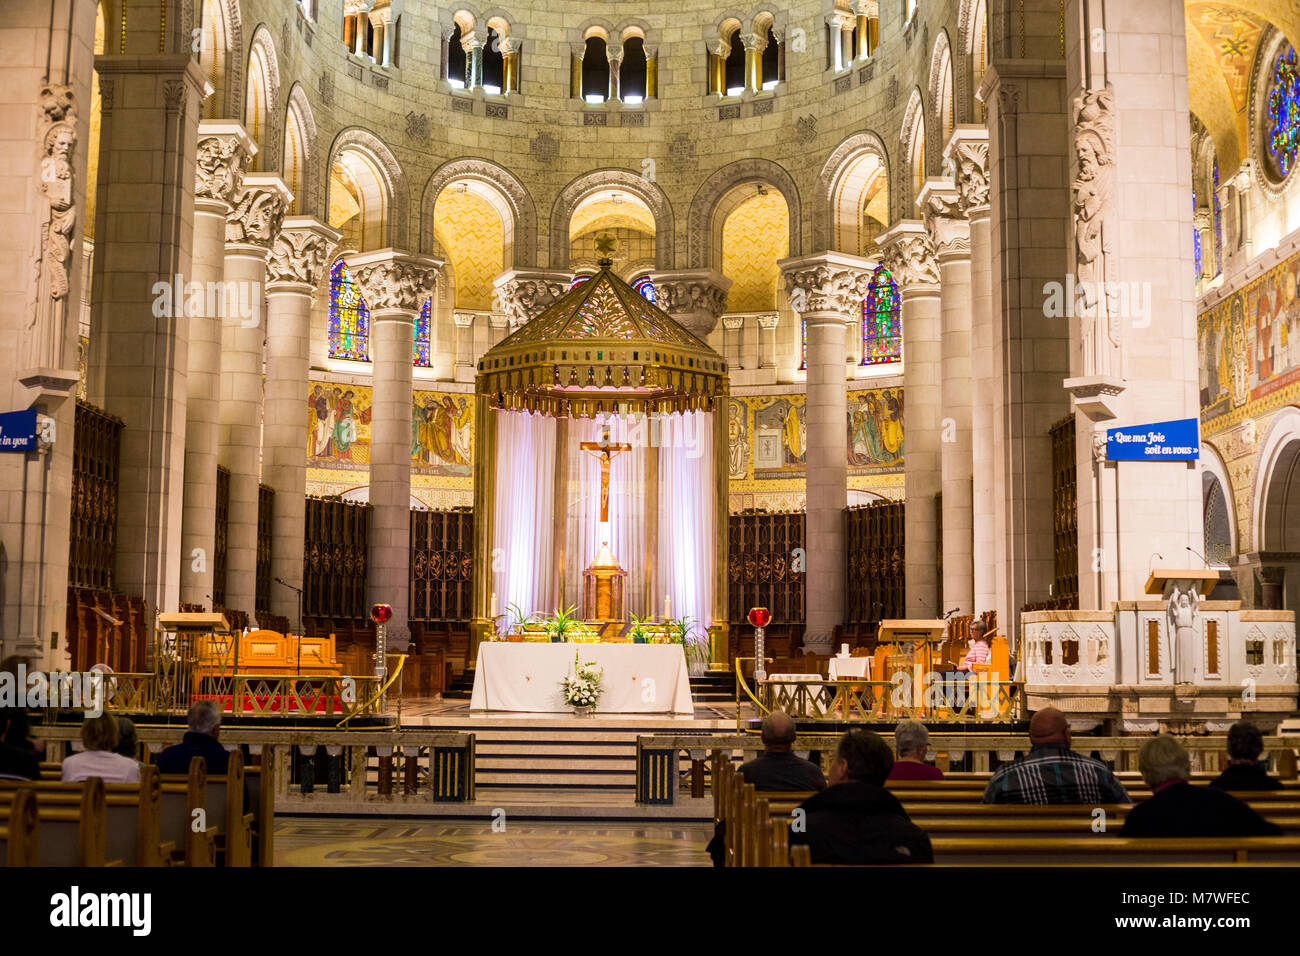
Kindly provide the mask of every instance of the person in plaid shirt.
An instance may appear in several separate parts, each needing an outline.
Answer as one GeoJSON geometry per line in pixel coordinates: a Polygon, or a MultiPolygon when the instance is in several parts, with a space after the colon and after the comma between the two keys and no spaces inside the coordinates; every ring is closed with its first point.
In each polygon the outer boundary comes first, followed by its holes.
{"type": "Polygon", "coordinates": [[[1030,723],[1029,735],[1032,746],[1029,752],[1002,766],[994,773],[983,795],[983,803],[1052,804],[1127,804],[1132,802],[1125,789],[1106,766],[1097,760],[1072,752],[1069,726],[1064,714],[1055,708],[1048,707],[1035,713],[1030,723]]]}

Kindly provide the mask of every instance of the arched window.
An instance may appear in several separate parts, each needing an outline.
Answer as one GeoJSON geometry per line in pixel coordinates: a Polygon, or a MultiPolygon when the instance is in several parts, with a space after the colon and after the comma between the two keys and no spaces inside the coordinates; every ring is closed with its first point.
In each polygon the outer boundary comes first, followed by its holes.
{"type": "Polygon", "coordinates": [[[652,280],[650,276],[643,276],[632,283],[633,288],[644,298],[653,305],[657,305],[657,294],[652,280]]]}
{"type": "Polygon", "coordinates": [[[801,361],[799,367],[800,370],[806,370],[807,366],[807,318],[801,315],[800,320],[801,356],[801,361]]]}
{"type": "Polygon", "coordinates": [[[1215,272],[1216,276],[1222,273],[1223,262],[1222,257],[1223,238],[1222,227],[1222,213],[1219,195],[1219,172],[1217,158],[1213,159],[1212,170],[1212,209],[1215,255],[1215,272]]]}
{"type": "Polygon", "coordinates": [[[736,29],[729,38],[730,50],[724,62],[724,83],[723,90],[726,95],[739,95],[743,92],[745,85],[745,48],[740,36],[740,30],[736,29]]]}
{"type": "Polygon", "coordinates": [[[447,46],[446,57],[446,79],[451,86],[461,89],[465,88],[467,75],[467,56],[462,45],[462,34],[461,27],[457,23],[452,32],[447,46]]]}
{"type": "Polygon", "coordinates": [[[596,103],[605,102],[609,97],[610,77],[606,40],[599,36],[592,36],[586,40],[582,66],[582,81],[581,90],[583,102],[596,103]]]}
{"type": "Polygon", "coordinates": [[[901,358],[901,311],[899,290],[896,282],[887,268],[881,263],[874,272],[862,308],[862,365],[878,365],[898,362],[901,358]]]}
{"type": "Polygon", "coordinates": [[[621,98],[624,103],[635,104],[643,102],[647,96],[647,58],[643,39],[638,36],[632,36],[625,39],[623,57],[620,67],[620,84],[621,98]]]}
{"type": "Polygon", "coordinates": [[[1226,564],[1233,555],[1233,550],[1227,500],[1221,483],[1216,476],[1207,472],[1203,474],[1204,553],[1209,562],[1216,565],[1226,564]]]}
{"type": "Polygon", "coordinates": [[[432,366],[431,353],[431,297],[425,299],[414,328],[413,364],[417,367],[427,368],[432,366]]]}
{"type": "Polygon", "coordinates": [[[1275,60],[1266,98],[1265,142],[1270,173],[1279,181],[1287,176],[1295,164],[1300,144],[1300,74],[1297,70],[1297,60],[1294,48],[1288,42],[1279,52],[1275,60]]]}
{"type": "Polygon", "coordinates": [[[502,92],[505,87],[505,77],[504,56],[500,47],[501,39],[499,33],[494,28],[489,28],[487,42],[482,54],[483,59],[482,72],[482,82],[485,92],[490,94],[502,92]]]}
{"type": "Polygon", "coordinates": [[[760,80],[762,90],[768,90],[773,88],[779,83],[780,55],[780,46],[773,31],[770,26],[767,31],[767,41],[761,55],[760,80]]]}
{"type": "MultiPolygon", "coordinates": [[[[1203,275],[1203,265],[1202,242],[1199,228],[1194,223],[1193,230],[1193,252],[1196,282],[1200,281],[1203,275]]],[[[1194,221],[1198,210],[1195,184],[1193,184],[1192,193],[1193,217],[1194,221]]]]}
{"type": "Polygon", "coordinates": [[[369,362],[369,311],[345,262],[341,259],[332,267],[330,278],[329,320],[329,354],[330,358],[369,362]]]}

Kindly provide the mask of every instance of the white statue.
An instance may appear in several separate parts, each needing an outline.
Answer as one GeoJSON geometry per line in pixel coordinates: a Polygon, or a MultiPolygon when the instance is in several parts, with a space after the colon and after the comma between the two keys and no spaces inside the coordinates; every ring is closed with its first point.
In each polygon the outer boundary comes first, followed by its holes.
{"type": "Polygon", "coordinates": [[[1197,650],[1195,638],[1195,627],[1199,598],[1195,587],[1183,589],[1175,585],[1171,591],[1167,608],[1167,617],[1171,642],[1171,659],[1175,684],[1193,684],[1197,671],[1197,650]]]}

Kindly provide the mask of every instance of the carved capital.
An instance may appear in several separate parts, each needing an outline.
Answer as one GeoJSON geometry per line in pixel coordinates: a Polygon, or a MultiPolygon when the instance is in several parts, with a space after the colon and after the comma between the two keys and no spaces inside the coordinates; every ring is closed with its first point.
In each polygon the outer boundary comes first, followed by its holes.
{"type": "Polygon", "coordinates": [[[259,173],[245,176],[243,185],[226,219],[226,244],[231,245],[250,245],[260,247],[269,251],[280,228],[292,194],[278,177],[272,174],[259,173]]]}
{"type": "Polygon", "coordinates": [[[837,312],[848,318],[858,309],[869,285],[872,268],[870,262],[860,257],[836,253],[824,253],[779,262],[790,306],[796,313],[837,312]]]}
{"type": "Polygon", "coordinates": [[[239,123],[205,121],[200,123],[196,156],[195,177],[195,197],[197,201],[209,200],[229,206],[234,204],[241,191],[247,163],[258,149],[239,123]]]}
{"type": "Polygon", "coordinates": [[[882,251],[885,263],[904,293],[913,288],[937,287],[939,276],[934,244],[922,223],[912,220],[905,220],[875,239],[882,251]]]}
{"type": "Polygon", "coordinates": [[[273,288],[279,285],[304,285],[315,291],[328,271],[330,259],[341,238],[341,234],[310,217],[301,216],[285,218],[273,244],[268,261],[268,287],[273,288]]]}
{"type": "Polygon", "coordinates": [[[507,315],[509,329],[513,331],[525,324],[564,295],[568,288],[569,276],[565,273],[531,270],[511,270],[498,277],[494,282],[496,308],[507,315]]]}
{"type": "Polygon", "coordinates": [[[353,257],[349,262],[349,267],[372,313],[384,311],[400,311],[415,315],[421,310],[424,300],[433,294],[442,262],[431,258],[390,249],[385,249],[353,257]]]}
{"type": "Polygon", "coordinates": [[[954,182],[958,192],[962,211],[968,214],[973,209],[983,209],[989,204],[988,132],[983,126],[960,126],[955,130],[944,151],[944,158],[952,165],[954,182]]]}
{"type": "Polygon", "coordinates": [[[917,200],[928,233],[934,246],[936,255],[940,259],[970,254],[970,238],[969,223],[960,204],[960,194],[951,181],[940,179],[929,179],[924,185],[917,200]]]}
{"type": "Polygon", "coordinates": [[[698,337],[704,338],[714,330],[725,306],[731,280],[711,270],[679,270],[674,272],[654,273],[652,279],[660,308],[669,313],[678,323],[698,337]]]}

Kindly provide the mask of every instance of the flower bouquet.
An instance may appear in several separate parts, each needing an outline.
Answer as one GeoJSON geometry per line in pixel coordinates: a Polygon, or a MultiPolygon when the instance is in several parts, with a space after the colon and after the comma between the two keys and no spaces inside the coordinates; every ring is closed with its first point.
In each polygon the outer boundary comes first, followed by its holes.
{"type": "Polygon", "coordinates": [[[594,662],[580,663],[579,655],[575,652],[574,673],[564,678],[561,682],[565,703],[574,708],[576,714],[583,716],[593,712],[598,702],[602,690],[601,683],[603,672],[594,662]]]}

